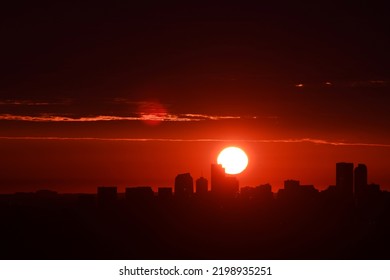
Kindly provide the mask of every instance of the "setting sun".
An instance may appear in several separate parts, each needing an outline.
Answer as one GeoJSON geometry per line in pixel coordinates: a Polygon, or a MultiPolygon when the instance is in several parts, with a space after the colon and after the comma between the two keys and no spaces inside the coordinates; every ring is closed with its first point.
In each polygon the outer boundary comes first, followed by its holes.
{"type": "Polygon", "coordinates": [[[218,164],[220,164],[225,168],[225,172],[228,174],[238,174],[245,170],[248,164],[248,158],[246,154],[242,149],[235,147],[227,147],[220,152],[217,159],[218,164]]]}

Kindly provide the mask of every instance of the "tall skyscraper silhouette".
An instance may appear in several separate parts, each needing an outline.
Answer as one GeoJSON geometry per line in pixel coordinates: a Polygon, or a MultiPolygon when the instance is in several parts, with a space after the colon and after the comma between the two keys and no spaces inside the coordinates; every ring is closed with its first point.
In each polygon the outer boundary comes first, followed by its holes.
{"type": "Polygon", "coordinates": [[[359,198],[364,192],[367,187],[367,169],[366,165],[362,164],[358,164],[354,171],[354,191],[355,197],[357,197],[359,198]]]}
{"type": "Polygon", "coordinates": [[[231,176],[227,176],[225,173],[225,169],[219,164],[211,164],[211,192],[218,195],[229,196],[234,196],[238,193],[239,189],[239,185],[238,181],[235,177],[231,176]]]}
{"type": "Polygon", "coordinates": [[[175,180],[175,184],[174,188],[175,196],[180,197],[190,197],[193,193],[193,179],[190,173],[183,173],[185,174],[180,174],[176,176],[175,180]]]}
{"type": "Polygon", "coordinates": [[[225,178],[225,169],[219,164],[211,164],[211,191],[214,193],[218,193],[222,191],[223,189],[224,182],[225,178]]]}
{"type": "Polygon", "coordinates": [[[202,177],[201,177],[196,180],[196,194],[200,195],[204,195],[207,194],[208,190],[208,180],[206,178],[202,177]]]}
{"type": "Polygon", "coordinates": [[[341,196],[346,199],[353,198],[353,170],[354,166],[353,163],[339,162],[340,163],[336,163],[336,187],[341,196]]]}

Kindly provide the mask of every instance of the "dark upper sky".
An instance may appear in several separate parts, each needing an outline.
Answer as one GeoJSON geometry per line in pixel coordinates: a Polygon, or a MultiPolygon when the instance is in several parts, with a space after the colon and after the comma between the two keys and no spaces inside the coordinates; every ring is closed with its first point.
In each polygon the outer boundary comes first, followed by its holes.
{"type": "MultiPolygon", "coordinates": [[[[185,3],[174,5],[145,3],[141,4],[132,4],[127,1],[109,2],[103,4],[93,3],[84,4],[50,3],[43,4],[31,3],[26,4],[18,3],[9,8],[2,9],[1,24],[2,43],[1,84],[2,95],[10,97],[52,96],[103,97],[108,96],[140,97],[130,91],[151,82],[172,85],[178,80],[182,83],[211,83],[217,86],[225,80],[233,79],[250,80],[256,83],[286,85],[302,82],[323,82],[328,80],[346,82],[373,80],[384,80],[388,79],[389,19],[385,8],[373,3],[346,5],[325,3],[308,5],[293,3],[263,4],[227,4],[221,2],[217,4],[197,4],[185,3]]],[[[176,98],[177,93],[173,92],[168,98],[176,98]]]]}
{"type": "Polygon", "coordinates": [[[234,4],[224,2],[201,4],[194,1],[177,4],[156,3],[141,1],[108,1],[104,3],[61,3],[55,1],[47,3],[14,3],[1,9],[0,22],[1,45],[0,50],[0,137],[62,137],[206,139],[233,139],[248,140],[305,138],[358,143],[390,144],[389,92],[390,74],[388,67],[390,60],[390,19],[386,7],[371,1],[350,4],[330,3],[265,3],[247,4],[241,1],[234,4]],[[146,125],[140,121],[151,116],[167,121],[160,125],[146,125]]]}
{"type": "Polygon", "coordinates": [[[17,3],[2,10],[0,30],[2,35],[0,77],[0,90],[3,113],[36,115],[57,113],[71,115],[129,114],[135,108],[122,105],[137,102],[158,100],[175,113],[199,113],[223,115],[244,115],[287,119],[295,125],[313,118],[317,123],[308,123],[309,128],[333,119],[338,124],[346,118],[346,127],[356,122],[366,122],[368,117],[370,126],[388,126],[387,107],[389,100],[389,32],[390,21],[385,7],[371,2],[348,4],[314,3],[310,4],[288,3],[229,4],[220,2],[212,4],[184,3],[175,5],[121,1],[103,3],[17,3]],[[18,101],[27,102],[49,103],[54,106],[12,106],[18,101]],[[121,107],[111,105],[119,100],[124,100],[121,107]],[[61,103],[74,105],[65,107],[61,103]]]}

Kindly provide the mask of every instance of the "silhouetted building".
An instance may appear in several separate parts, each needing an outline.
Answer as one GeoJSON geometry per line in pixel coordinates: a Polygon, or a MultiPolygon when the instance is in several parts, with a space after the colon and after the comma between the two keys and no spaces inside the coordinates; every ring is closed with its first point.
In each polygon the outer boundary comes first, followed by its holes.
{"type": "Polygon", "coordinates": [[[336,163],[336,186],[339,193],[343,198],[348,198],[348,199],[353,197],[353,163],[352,163],[338,162],[340,163],[336,163]]]}
{"type": "Polygon", "coordinates": [[[251,187],[247,186],[240,189],[240,197],[245,200],[254,200],[261,203],[268,202],[272,200],[273,199],[273,195],[270,184],[263,184],[265,185],[260,185],[256,187],[251,187]]]}
{"type": "Polygon", "coordinates": [[[378,184],[372,183],[367,185],[367,189],[369,192],[373,192],[378,193],[380,192],[380,185],[378,184]]]}
{"type": "Polygon", "coordinates": [[[159,200],[167,200],[171,199],[173,195],[172,188],[170,187],[158,187],[158,196],[159,200]]]}
{"type": "Polygon", "coordinates": [[[236,195],[238,193],[239,189],[239,183],[236,177],[232,177],[228,176],[225,178],[225,182],[224,189],[225,190],[231,195],[236,195]]]}
{"type": "Polygon", "coordinates": [[[262,193],[266,194],[264,193],[272,194],[272,187],[268,182],[267,184],[263,184],[256,187],[257,192],[262,193]]]}
{"type": "Polygon", "coordinates": [[[78,197],[78,204],[82,207],[92,207],[96,205],[96,195],[94,194],[79,194],[78,197]]]}
{"type": "Polygon", "coordinates": [[[295,191],[299,189],[300,185],[300,181],[296,180],[285,180],[284,183],[284,189],[288,190],[289,191],[295,191]]]}
{"type": "Polygon", "coordinates": [[[337,196],[337,187],[334,185],[329,185],[327,189],[323,190],[321,193],[326,199],[327,200],[332,200],[332,199],[334,200],[337,196]]]}
{"type": "Polygon", "coordinates": [[[255,199],[260,201],[263,202],[267,202],[273,200],[274,196],[272,192],[272,187],[271,185],[267,183],[267,184],[260,185],[255,188],[255,199]]]}
{"type": "Polygon", "coordinates": [[[382,203],[381,199],[382,193],[380,189],[380,185],[372,183],[371,184],[367,184],[361,191],[358,197],[357,196],[356,204],[360,209],[364,209],[364,213],[367,215],[369,213],[375,213],[375,211],[378,211],[378,204],[382,203]]]}
{"type": "Polygon", "coordinates": [[[225,173],[225,169],[219,164],[211,164],[211,192],[216,193],[218,193],[222,191],[226,175],[225,173]]]}
{"type": "Polygon", "coordinates": [[[315,185],[302,185],[300,186],[301,190],[301,194],[302,192],[303,196],[305,196],[307,200],[311,200],[309,199],[314,198],[319,194],[319,191],[313,186],[315,185]]]}
{"type": "Polygon", "coordinates": [[[357,196],[358,200],[362,194],[363,196],[364,191],[367,187],[367,169],[366,165],[362,164],[358,164],[354,171],[354,192],[356,198],[357,196]]]}
{"type": "Polygon", "coordinates": [[[180,197],[178,198],[190,197],[193,193],[193,179],[190,173],[183,173],[185,174],[180,174],[176,176],[175,181],[175,187],[174,185],[175,191],[175,196],[180,197]]]}
{"type": "Polygon", "coordinates": [[[108,187],[102,186],[101,186],[97,188],[97,200],[99,205],[102,206],[114,205],[117,199],[117,187],[113,186],[108,187]]]}
{"type": "Polygon", "coordinates": [[[239,185],[238,181],[235,177],[231,176],[227,176],[225,173],[225,169],[219,164],[211,164],[211,192],[218,195],[229,196],[231,197],[236,196],[239,190],[239,185]]]}
{"type": "Polygon", "coordinates": [[[285,200],[297,201],[298,200],[302,202],[307,202],[318,195],[318,190],[312,185],[301,185],[299,180],[285,180],[284,183],[284,189],[280,189],[278,192],[278,198],[285,200]]]}
{"type": "Polygon", "coordinates": [[[35,194],[37,197],[44,198],[53,198],[58,196],[58,193],[56,191],[46,190],[39,190],[35,192],[35,194]]]}
{"type": "Polygon", "coordinates": [[[204,195],[208,193],[208,180],[206,178],[202,177],[201,177],[196,180],[196,194],[200,195],[204,195]]]}
{"type": "Polygon", "coordinates": [[[253,187],[247,186],[240,188],[240,197],[245,200],[250,200],[254,198],[255,194],[255,188],[253,187]]]}
{"type": "Polygon", "coordinates": [[[125,197],[128,202],[133,203],[139,204],[142,203],[147,203],[152,201],[154,197],[154,193],[151,186],[140,186],[138,187],[129,187],[125,189],[125,197]]]}

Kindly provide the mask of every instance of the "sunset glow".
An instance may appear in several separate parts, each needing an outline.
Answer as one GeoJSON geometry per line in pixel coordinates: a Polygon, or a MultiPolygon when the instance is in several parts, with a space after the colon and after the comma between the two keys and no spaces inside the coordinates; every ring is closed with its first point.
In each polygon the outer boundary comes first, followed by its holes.
{"type": "MultiPolygon", "coordinates": [[[[296,179],[324,191],[334,184],[334,163],[339,162],[363,163],[369,166],[370,182],[381,184],[381,189],[390,190],[390,173],[386,159],[390,157],[390,118],[388,109],[390,81],[388,73],[387,29],[388,13],[377,5],[372,5],[373,12],[346,10],[322,5],[317,9],[294,5],[282,7],[269,3],[242,7],[206,4],[198,9],[174,7],[142,4],[138,7],[112,7],[112,13],[107,14],[107,5],[84,8],[92,14],[78,12],[84,10],[54,4],[38,11],[19,5],[5,13],[3,38],[6,56],[2,61],[2,76],[0,104],[0,152],[3,159],[0,164],[0,193],[29,192],[44,189],[67,193],[94,193],[97,185],[116,185],[121,193],[128,186],[149,185],[156,191],[160,186],[173,187],[173,178],[180,173],[190,173],[194,180],[202,176],[211,182],[210,164],[217,162],[218,154],[225,148],[232,146],[240,147],[250,159],[250,164],[238,171],[224,162],[226,173],[239,173],[239,188],[269,183],[275,191],[283,188],[285,179],[296,179]],[[34,33],[34,44],[25,44],[30,41],[34,33]]],[[[235,158],[228,163],[238,164],[235,158]]]]}

